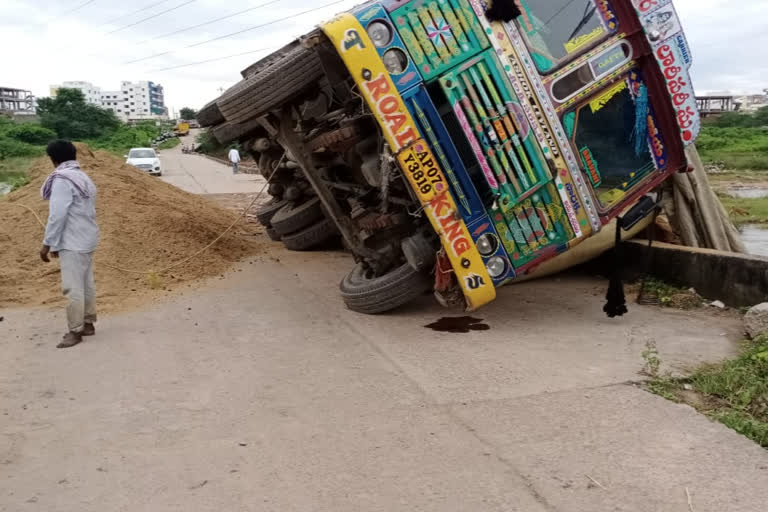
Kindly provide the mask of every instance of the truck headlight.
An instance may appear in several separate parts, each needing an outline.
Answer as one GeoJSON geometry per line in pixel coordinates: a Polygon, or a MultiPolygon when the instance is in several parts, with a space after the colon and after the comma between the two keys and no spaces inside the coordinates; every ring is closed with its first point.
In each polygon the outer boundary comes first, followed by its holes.
{"type": "Polygon", "coordinates": [[[505,274],[507,270],[507,263],[504,258],[498,256],[488,260],[487,265],[487,269],[490,276],[494,279],[498,278],[505,274]]]}
{"type": "Polygon", "coordinates": [[[497,252],[499,246],[499,242],[497,237],[491,234],[485,234],[477,239],[476,244],[478,250],[482,256],[489,256],[497,252]]]}
{"type": "Polygon", "coordinates": [[[392,41],[393,35],[393,31],[389,24],[383,21],[373,21],[368,25],[367,32],[376,47],[381,48],[385,47],[392,41]]]}
{"type": "Polygon", "coordinates": [[[388,72],[395,75],[402,74],[408,66],[408,57],[400,48],[392,48],[383,53],[382,60],[388,72]]]}

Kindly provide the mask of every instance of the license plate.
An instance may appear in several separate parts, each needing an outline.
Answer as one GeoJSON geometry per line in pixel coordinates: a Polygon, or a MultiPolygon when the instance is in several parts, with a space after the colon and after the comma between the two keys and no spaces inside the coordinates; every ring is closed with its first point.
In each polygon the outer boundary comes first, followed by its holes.
{"type": "Polygon", "coordinates": [[[436,195],[444,193],[447,189],[447,183],[430,149],[424,141],[420,140],[400,152],[398,156],[400,165],[419,197],[422,203],[431,201],[436,195]]]}

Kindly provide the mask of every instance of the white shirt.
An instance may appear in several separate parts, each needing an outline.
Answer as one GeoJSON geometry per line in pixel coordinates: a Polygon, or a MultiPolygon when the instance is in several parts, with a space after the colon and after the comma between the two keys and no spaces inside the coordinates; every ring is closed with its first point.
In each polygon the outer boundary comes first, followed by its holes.
{"type": "Polygon", "coordinates": [[[241,160],[240,154],[239,154],[238,150],[234,148],[230,150],[229,155],[229,160],[233,163],[239,163],[241,160]]]}
{"type": "Polygon", "coordinates": [[[99,228],[96,220],[95,197],[83,198],[72,183],[65,179],[56,179],[52,186],[49,208],[49,216],[43,244],[49,246],[52,252],[57,252],[63,250],[87,253],[95,251],[99,241],[99,228]]]}

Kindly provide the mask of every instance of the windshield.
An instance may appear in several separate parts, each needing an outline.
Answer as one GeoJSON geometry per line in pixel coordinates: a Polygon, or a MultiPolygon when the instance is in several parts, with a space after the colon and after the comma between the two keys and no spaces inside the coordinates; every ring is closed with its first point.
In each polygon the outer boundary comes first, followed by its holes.
{"type": "Polygon", "coordinates": [[[131,150],[129,154],[129,159],[141,159],[156,158],[156,154],[155,154],[154,150],[148,149],[143,149],[139,150],[131,150]]]}
{"type": "Polygon", "coordinates": [[[575,146],[588,178],[597,193],[598,200],[603,208],[610,208],[620,201],[627,193],[631,189],[656,168],[653,156],[644,144],[639,152],[635,143],[634,136],[636,129],[637,101],[632,91],[634,84],[626,78],[617,82],[589,101],[566,114],[563,119],[566,130],[575,146]]]}
{"type": "Polygon", "coordinates": [[[522,13],[518,20],[518,24],[534,61],[539,71],[546,73],[554,70],[563,62],[592,47],[605,36],[617,32],[618,23],[607,1],[581,0],[518,0],[522,13]]]}

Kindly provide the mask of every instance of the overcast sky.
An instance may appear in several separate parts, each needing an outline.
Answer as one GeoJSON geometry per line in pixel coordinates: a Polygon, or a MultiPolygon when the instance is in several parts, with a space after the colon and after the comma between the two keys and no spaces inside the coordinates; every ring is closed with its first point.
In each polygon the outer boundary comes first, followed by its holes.
{"type": "MultiPolygon", "coordinates": [[[[229,19],[163,38],[156,37],[263,4],[270,0],[136,0],[132,1],[94,0],[76,12],[71,11],[88,0],[2,0],[0,15],[0,48],[4,49],[0,69],[0,85],[28,89],[38,96],[48,96],[50,85],[73,80],[89,81],[106,90],[117,90],[121,80],[150,80],[164,85],[168,107],[175,109],[186,106],[197,108],[219,95],[219,89],[229,87],[239,80],[239,71],[269,52],[255,53],[209,63],[168,70],[163,69],[284,44],[335,14],[361,2],[357,0],[343,0],[326,8],[232,37],[190,48],[186,46],[289,16],[329,3],[334,0],[281,0],[229,19]],[[119,31],[111,32],[177,6],[181,8],[119,31]],[[162,56],[128,64],[130,61],[165,52],[162,56]],[[153,4],[159,4],[143,12],[125,16],[153,4]]],[[[768,86],[768,0],[676,0],[675,4],[687,33],[694,57],[693,77],[697,92],[718,91],[759,92],[768,86]]]]}

